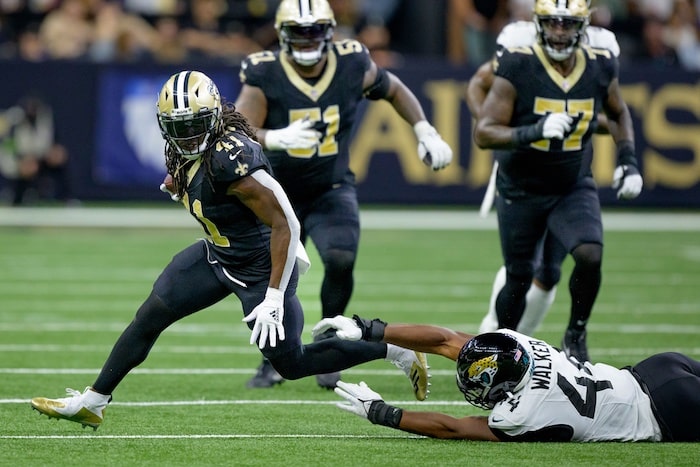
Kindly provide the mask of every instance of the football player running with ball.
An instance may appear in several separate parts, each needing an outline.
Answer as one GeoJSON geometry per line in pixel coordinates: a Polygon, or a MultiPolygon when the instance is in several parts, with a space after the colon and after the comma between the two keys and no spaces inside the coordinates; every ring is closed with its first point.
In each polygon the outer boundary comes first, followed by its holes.
{"type": "Polygon", "coordinates": [[[579,362],[544,341],[509,330],[473,335],[436,326],[409,324],[388,324],[377,319],[367,320],[355,315],[352,319],[342,316],[323,320],[314,327],[314,334],[335,329],[338,336],[346,339],[388,343],[445,357],[456,362],[457,386],[468,403],[491,412],[486,416],[468,416],[460,418],[437,412],[409,411],[387,404],[380,395],[362,382],[357,384],[340,381],[335,391],[344,401],[337,406],[377,424],[433,438],[458,440],[556,442],[638,441],[700,442],[700,362],[680,353],[670,352],[656,354],[634,365],[619,369],[603,363],[579,362]]]}
{"type": "Polygon", "coordinates": [[[586,327],[600,287],[603,237],[601,215],[597,189],[590,170],[590,147],[599,112],[604,112],[618,152],[615,176],[621,198],[635,198],[642,190],[642,179],[637,168],[631,115],[621,96],[618,80],[618,61],[612,51],[587,45],[584,40],[589,18],[588,6],[585,0],[536,0],[534,9],[537,41],[534,45],[499,50],[495,60],[493,82],[479,112],[474,137],[479,147],[500,150],[496,185],[499,195],[496,200],[501,245],[506,271],[505,283],[494,301],[500,328],[516,329],[521,320],[534,274],[533,264],[538,260],[538,243],[546,236],[553,236],[573,258],[575,263],[569,283],[571,298],[571,318],[562,343],[563,348],[581,361],[587,360],[586,327]]]}
{"type": "MultiPolygon", "coordinates": [[[[275,177],[286,191],[301,223],[303,244],[310,237],[318,251],[324,270],[320,293],[322,317],[332,317],[345,312],[354,288],[353,274],[360,236],[359,212],[354,175],[349,167],[351,135],[359,104],[365,99],[387,101],[415,131],[420,159],[434,170],[442,169],[452,162],[452,150],[428,121],[415,95],[394,75],[376,65],[365,46],[355,40],[332,41],[336,20],[327,0],[282,0],[276,13],[275,25],[280,43],[280,51],[265,51],[251,55],[242,63],[240,77],[243,86],[235,104],[253,127],[271,163],[275,177]]],[[[264,360],[255,377],[248,382],[248,387],[265,388],[283,381],[264,360]]],[[[339,373],[317,375],[318,386],[332,389],[340,378],[339,373]]]]}
{"type": "Polygon", "coordinates": [[[204,229],[206,237],[176,254],[155,282],[151,292],[117,342],[94,383],[82,393],[71,389],[68,397],[55,399],[36,397],[31,400],[31,407],[50,417],[70,420],[95,429],[102,423],[105,409],[113,392],[128,373],[145,360],[160,334],[173,323],[235,294],[241,302],[245,322],[252,331],[250,339],[280,374],[289,379],[336,371],[377,359],[386,359],[404,371],[410,379],[417,399],[425,400],[428,385],[427,364],[424,355],[386,343],[349,342],[334,338],[306,345],[300,341],[305,317],[296,293],[298,278],[297,256],[305,257],[299,241],[299,223],[281,186],[271,175],[271,169],[253,130],[242,115],[221,99],[217,86],[203,72],[183,71],[170,77],[161,89],[157,104],[157,116],[164,139],[167,171],[173,175],[170,190],[204,229]]]}

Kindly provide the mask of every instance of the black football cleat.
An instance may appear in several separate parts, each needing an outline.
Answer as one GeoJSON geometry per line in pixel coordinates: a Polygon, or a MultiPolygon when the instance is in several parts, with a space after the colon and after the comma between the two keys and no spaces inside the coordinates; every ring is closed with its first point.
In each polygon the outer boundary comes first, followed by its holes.
{"type": "Polygon", "coordinates": [[[267,359],[264,359],[257,369],[256,373],[246,384],[246,388],[269,388],[281,383],[284,382],[284,378],[278,373],[267,359]]]}
{"type": "Polygon", "coordinates": [[[574,330],[570,328],[566,330],[562,343],[562,349],[568,357],[573,357],[581,363],[588,361],[590,361],[586,343],[586,330],[580,331],[574,330]]]}

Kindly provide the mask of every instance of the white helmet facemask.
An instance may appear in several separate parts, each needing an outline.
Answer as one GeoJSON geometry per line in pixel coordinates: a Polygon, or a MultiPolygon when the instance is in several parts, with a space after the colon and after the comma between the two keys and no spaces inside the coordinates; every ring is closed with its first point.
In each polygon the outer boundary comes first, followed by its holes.
{"type": "Polygon", "coordinates": [[[310,23],[308,24],[284,24],[280,29],[280,44],[283,50],[292,57],[295,62],[303,66],[313,66],[321,60],[326,52],[332,39],[333,33],[333,27],[331,23],[310,23]]]}
{"type": "Polygon", "coordinates": [[[314,65],[319,62],[322,58],[326,47],[325,43],[320,43],[317,49],[313,50],[295,50],[292,46],[291,50],[291,54],[294,61],[303,66],[310,66],[314,65]]]}

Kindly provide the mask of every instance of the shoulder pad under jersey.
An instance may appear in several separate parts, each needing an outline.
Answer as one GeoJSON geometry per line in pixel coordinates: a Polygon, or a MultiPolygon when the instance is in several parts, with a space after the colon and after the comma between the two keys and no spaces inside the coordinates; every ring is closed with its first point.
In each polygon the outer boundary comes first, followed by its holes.
{"type": "Polygon", "coordinates": [[[601,48],[609,50],[615,57],[619,57],[620,53],[620,47],[613,32],[604,28],[593,26],[589,26],[586,31],[587,44],[595,48],[601,48]]]}
{"type": "Polygon", "coordinates": [[[508,24],[503,28],[496,41],[499,48],[525,47],[533,45],[536,41],[536,28],[534,22],[530,21],[518,21],[508,24]]]}

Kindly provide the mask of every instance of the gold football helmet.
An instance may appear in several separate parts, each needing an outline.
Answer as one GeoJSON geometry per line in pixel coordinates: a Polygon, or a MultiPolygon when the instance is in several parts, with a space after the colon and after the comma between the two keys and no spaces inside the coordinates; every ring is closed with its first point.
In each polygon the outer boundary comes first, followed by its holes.
{"type": "Polygon", "coordinates": [[[157,115],[162,136],[176,152],[189,159],[196,159],[213,144],[215,138],[213,134],[218,128],[222,113],[222,105],[219,90],[213,81],[203,73],[196,71],[182,71],[171,76],[163,86],[159,94],[157,104],[157,115]]]}
{"type": "Polygon", "coordinates": [[[291,56],[296,63],[303,66],[313,66],[321,60],[326,52],[332,40],[334,28],[336,24],[333,12],[327,0],[282,0],[277,10],[275,21],[275,28],[277,32],[281,50],[291,56]]]}
{"type": "Polygon", "coordinates": [[[588,25],[590,16],[589,4],[588,0],[536,0],[534,8],[534,20],[538,35],[538,40],[550,58],[556,61],[566,60],[580,43],[585,34],[585,29],[588,25]]]}

